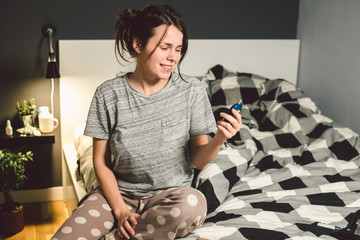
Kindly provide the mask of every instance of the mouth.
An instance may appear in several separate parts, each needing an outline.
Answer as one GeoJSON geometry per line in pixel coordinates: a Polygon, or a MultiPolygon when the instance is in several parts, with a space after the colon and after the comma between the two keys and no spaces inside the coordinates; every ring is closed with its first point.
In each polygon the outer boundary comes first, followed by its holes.
{"type": "Polygon", "coordinates": [[[161,67],[166,71],[171,72],[173,67],[174,66],[170,65],[160,64],[161,67]]]}

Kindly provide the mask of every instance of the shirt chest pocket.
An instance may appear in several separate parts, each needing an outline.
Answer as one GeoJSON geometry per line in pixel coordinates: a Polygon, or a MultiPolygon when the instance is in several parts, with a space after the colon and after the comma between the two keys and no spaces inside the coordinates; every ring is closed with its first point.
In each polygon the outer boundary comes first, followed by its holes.
{"type": "Polygon", "coordinates": [[[184,116],[177,115],[179,116],[177,116],[172,115],[163,119],[161,122],[162,134],[162,138],[164,143],[177,146],[181,146],[187,143],[189,139],[189,124],[188,119],[184,116]]]}

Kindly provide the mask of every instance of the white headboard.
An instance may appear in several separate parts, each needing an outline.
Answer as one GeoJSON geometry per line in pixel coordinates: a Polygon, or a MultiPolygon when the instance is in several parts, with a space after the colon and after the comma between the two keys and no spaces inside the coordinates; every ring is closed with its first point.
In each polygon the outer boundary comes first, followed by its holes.
{"type": "MultiPolygon", "coordinates": [[[[72,144],[74,140],[73,135],[73,130],[78,123],[86,120],[88,110],[95,90],[98,85],[106,80],[113,78],[119,72],[124,72],[133,70],[133,65],[120,66],[115,57],[114,44],[114,40],[59,40],[60,80],[60,116],[62,144],[72,144]]],[[[283,78],[296,84],[298,71],[298,67],[300,40],[189,40],[189,47],[188,52],[181,66],[181,72],[185,74],[196,76],[202,76],[213,66],[220,64],[229,69],[243,72],[254,73],[269,78],[283,78]]]]}

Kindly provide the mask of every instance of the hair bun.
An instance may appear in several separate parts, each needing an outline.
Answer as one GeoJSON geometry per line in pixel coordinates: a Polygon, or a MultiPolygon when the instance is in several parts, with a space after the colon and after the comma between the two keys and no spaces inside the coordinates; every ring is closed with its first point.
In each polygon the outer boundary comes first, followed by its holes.
{"type": "Polygon", "coordinates": [[[126,25],[133,21],[141,12],[139,10],[133,9],[125,9],[119,13],[119,20],[125,25],[126,25]]]}

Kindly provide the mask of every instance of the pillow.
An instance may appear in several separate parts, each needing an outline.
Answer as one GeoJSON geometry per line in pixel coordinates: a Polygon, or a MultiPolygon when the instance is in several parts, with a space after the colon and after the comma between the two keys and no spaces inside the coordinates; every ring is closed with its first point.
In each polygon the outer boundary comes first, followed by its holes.
{"type": "Polygon", "coordinates": [[[86,122],[82,122],[78,124],[77,124],[75,128],[74,129],[74,142],[76,150],[78,150],[79,144],[79,140],[80,136],[83,136],[86,125],[86,122]]]}
{"type": "Polygon", "coordinates": [[[75,145],[77,152],[77,179],[81,185],[87,193],[95,189],[99,185],[94,171],[93,164],[93,142],[92,137],[87,136],[83,135],[86,123],[84,122],[77,125],[74,132],[75,140],[75,145]]]}
{"type": "Polygon", "coordinates": [[[244,104],[249,104],[253,103],[258,100],[262,92],[263,92],[262,85],[265,82],[270,80],[259,75],[239,72],[227,69],[220,65],[216,65],[208,71],[202,79],[203,83],[208,86],[207,89],[210,99],[212,106],[225,105],[230,107],[230,106],[235,103],[242,99],[244,104]]]}

